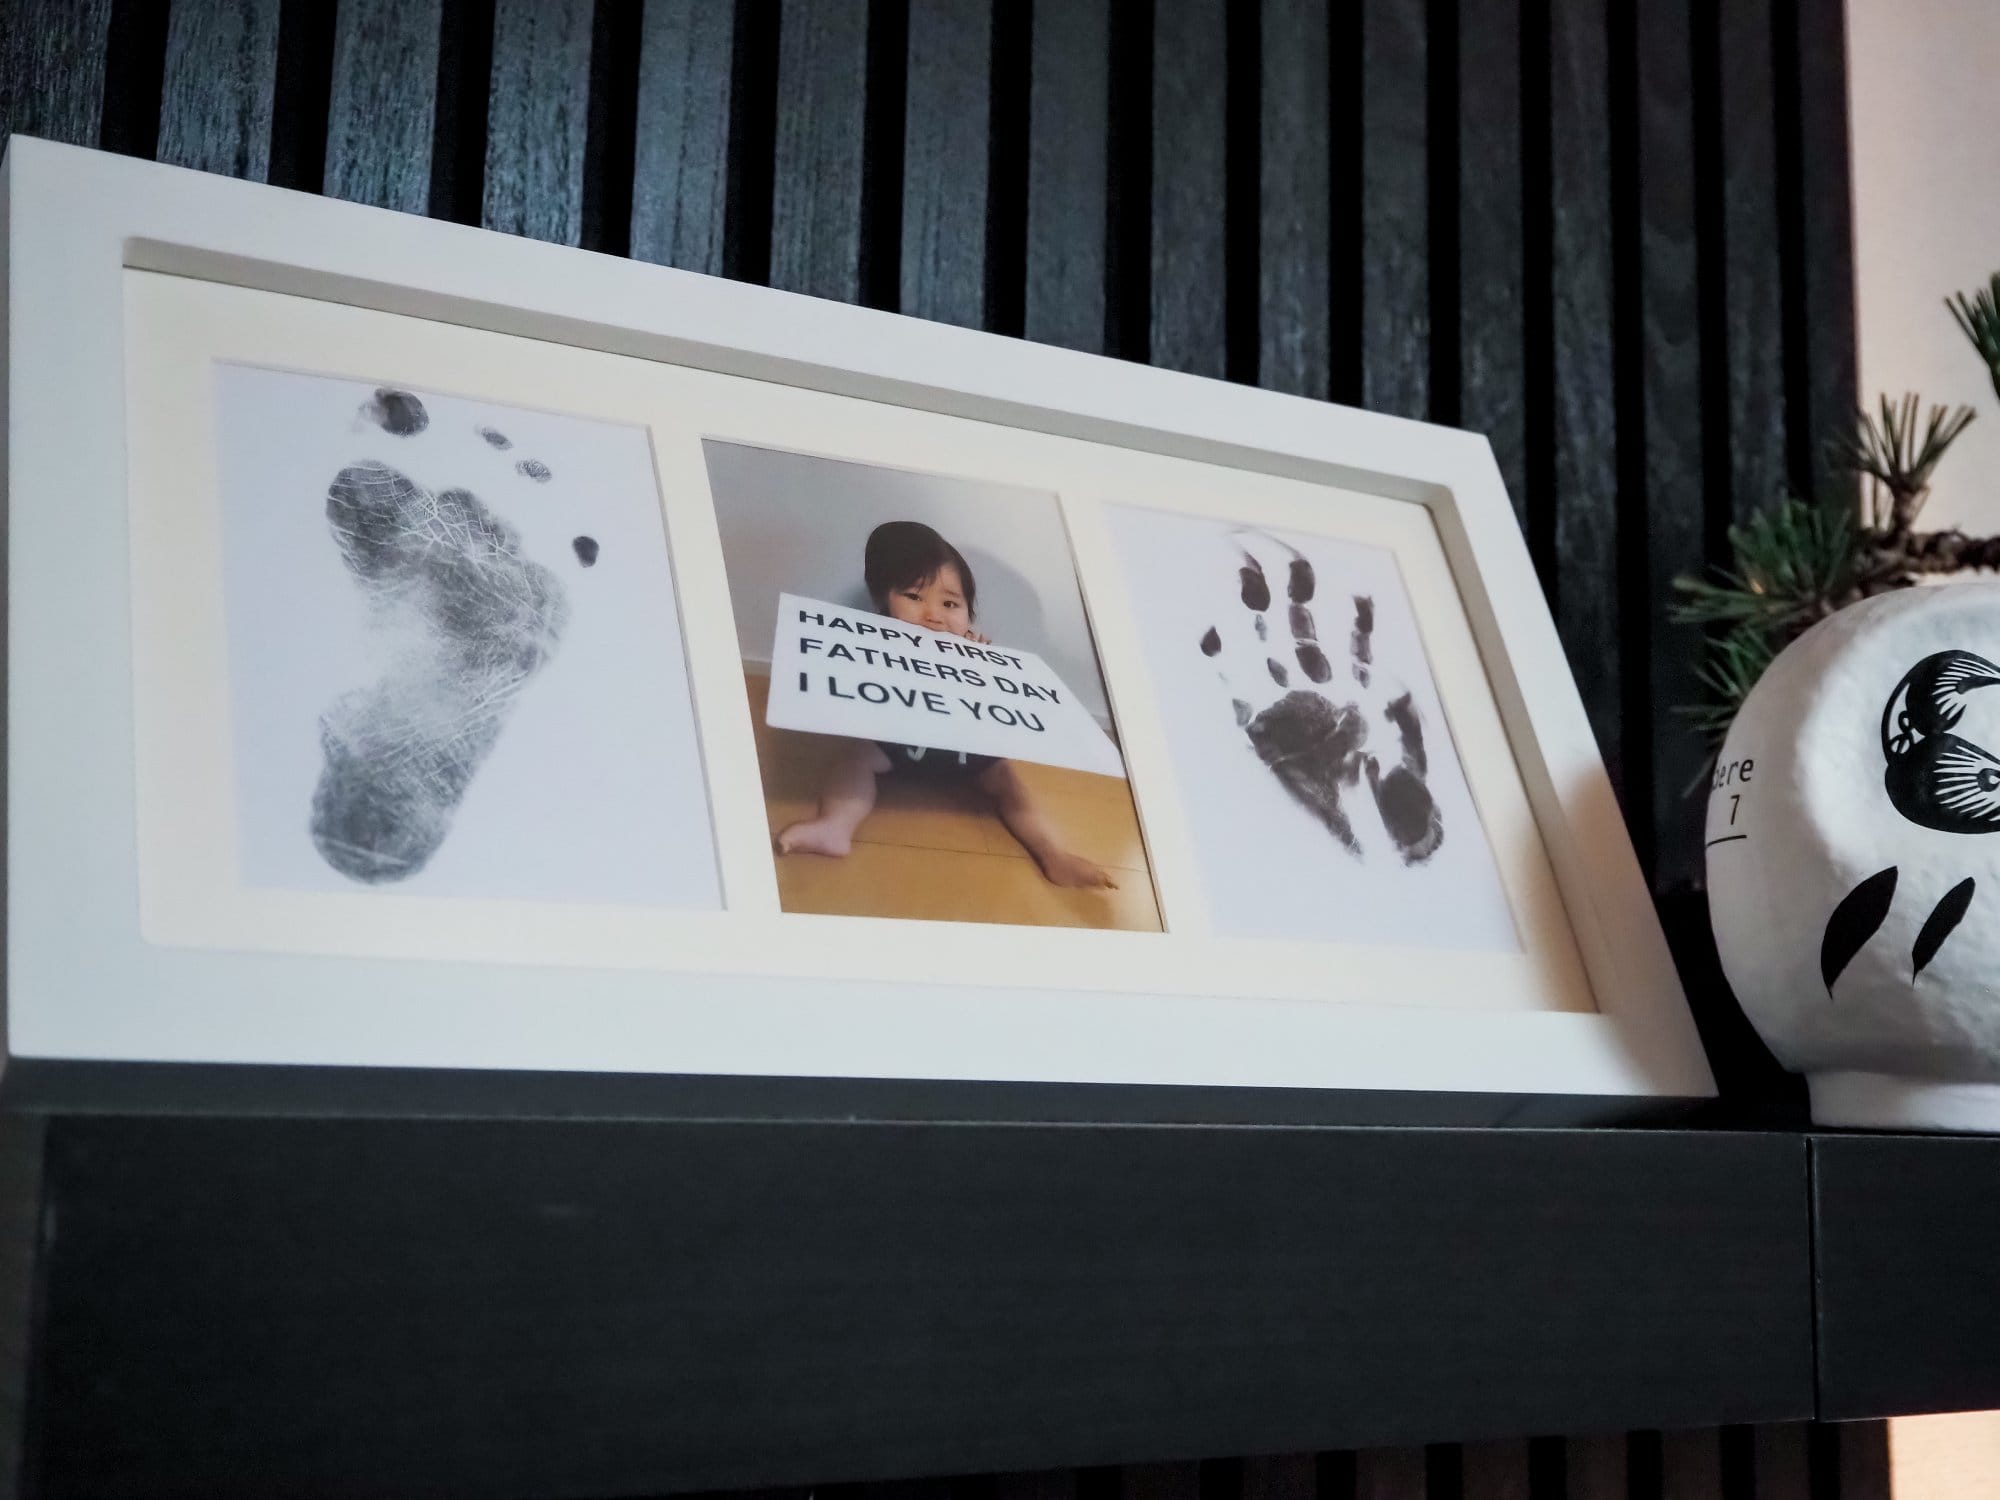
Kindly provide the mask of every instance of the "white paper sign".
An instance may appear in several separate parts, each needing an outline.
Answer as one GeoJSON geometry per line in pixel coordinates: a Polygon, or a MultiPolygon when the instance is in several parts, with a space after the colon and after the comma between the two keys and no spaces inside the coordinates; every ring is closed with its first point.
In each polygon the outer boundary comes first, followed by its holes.
{"type": "Polygon", "coordinates": [[[780,594],[766,722],[773,727],[1040,763],[1123,777],[1122,757],[1113,742],[1052,669],[1036,654],[903,624],[889,617],[790,594],[780,594]]]}

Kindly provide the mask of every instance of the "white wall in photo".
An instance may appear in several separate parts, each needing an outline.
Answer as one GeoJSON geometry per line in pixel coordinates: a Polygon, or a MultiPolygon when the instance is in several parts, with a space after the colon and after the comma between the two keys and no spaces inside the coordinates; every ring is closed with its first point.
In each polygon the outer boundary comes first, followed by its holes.
{"type": "Polygon", "coordinates": [[[1140,631],[1214,929],[1220,935],[1519,952],[1522,942],[1450,733],[1395,556],[1380,548],[1299,533],[1258,530],[1195,516],[1113,505],[1106,513],[1140,631]]]}
{"type": "Polygon", "coordinates": [[[649,436],[643,428],[314,375],[219,362],[214,374],[239,860],[246,885],[305,891],[397,890],[419,895],[719,908],[721,892],[649,436]]]}
{"type": "Polygon", "coordinates": [[[1092,716],[1109,726],[1109,707],[1076,580],[1071,548],[1054,494],[1013,485],[862,464],[709,439],[703,443],[727,567],[739,641],[745,660],[765,665],[772,657],[775,606],[781,591],[873,610],[862,581],[863,549],[870,531],[883,521],[912,520],[930,525],[963,553],[978,582],[978,630],[999,645],[1019,647],[1043,658],[1075,691],[1092,716]]]}

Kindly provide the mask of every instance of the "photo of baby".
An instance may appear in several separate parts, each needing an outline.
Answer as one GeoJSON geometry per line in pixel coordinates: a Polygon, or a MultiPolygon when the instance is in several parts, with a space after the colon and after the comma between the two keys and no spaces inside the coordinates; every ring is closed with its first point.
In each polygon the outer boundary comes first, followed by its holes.
{"type": "MultiPolygon", "coordinates": [[[[1004,826],[1032,856],[1047,880],[1060,887],[1117,889],[1116,881],[1104,867],[1069,848],[1016,762],[988,755],[930,747],[852,740],[830,758],[821,784],[816,815],[779,830],[776,846],[780,853],[815,853],[837,857],[849,855],[856,830],[875,807],[878,777],[895,774],[971,783],[987,796],[1004,826]]],[[[987,644],[991,641],[976,630],[977,586],[972,570],[956,547],[925,523],[903,520],[884,522],[869,534],[864,553],[864,583],[877,612],[901,622],[987,644]]]]}
{"type": "Polygon", "coordinates": [[[1158,931],[1161,920],[1059,512],[1051,494],[710,441],[703,445],[722,536],[784,910],[820,913],[1158,931]]]}

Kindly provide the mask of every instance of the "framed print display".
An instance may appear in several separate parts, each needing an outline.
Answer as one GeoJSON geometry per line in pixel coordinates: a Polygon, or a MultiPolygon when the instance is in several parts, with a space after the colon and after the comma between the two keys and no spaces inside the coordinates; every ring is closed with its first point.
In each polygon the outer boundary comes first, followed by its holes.
{"type": "Polygon", "coordinates": [[[1470,435],[17,137],[8,152],[10,639],[7,1051],[13,1062],[67,1061],[1680,1097],[1713,1088],[1633,855],[1487,446],[1470,435]]]}

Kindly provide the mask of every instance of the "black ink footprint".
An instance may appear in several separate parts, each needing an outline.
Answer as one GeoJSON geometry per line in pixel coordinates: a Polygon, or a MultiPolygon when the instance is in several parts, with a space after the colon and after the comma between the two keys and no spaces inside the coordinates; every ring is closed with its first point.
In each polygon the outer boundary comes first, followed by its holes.
{"type": "Polygon", "coordinates": [[[505,451],[512,447],[511,439],[497,429],[487,426],[481,426],[476,429],[479,436],[489,445],[497,450],[505,451]]]}
{"type": "MultiPolygon", "coordinates": [[[[1286,586],[1293,661],[1312,687],[1291,687],[1292,669],[1274,655],[1264,656],[1265,671],[1284,694],[1258,712],[1224,673],[1236,719],[1260,758],[1291,794],[1358,858],[1365,854],[1341,798],[1365,776],[1384,826],[1406,865],[1427,861],[1444,842],[1442,818],[1427,785],[1428,762],[1420,714],[1406,691],[1381,708],[1381,717],[1395,730],[1400,754],[1388,771],[1367,748],[1371,723],[1361,703],[1336,701],[1329,686],[1334,672],[1320,645],[1311,608],[1318,584],[1310,560],[1273,538],[1257,535],[1291,553],[1286,586]]],[[[1252,632],[1259,642],[1267,642],[1272,593],[1262,565],[1248,550],[1241,550],[1238,598],[1252,616],[1252,632]]],[[[1356,595],[1349,649],[1353,678],[1367,690],[1374,677],[1372,597],[1356,595]]],[[[1223,651],[1223,635],[1213,626],[1201,637],[1200,650],[1213,661],[1223,651]]]]}
{"type": "Polygon", "coordinates": [[[567,620],[566,596],[553,573],[522,556],[518,534],[465,489],[432,493],[386,464],[371,461],[344,468],[329,489],[325,512],[347,568],[368,600],[388,665],[378,682],[337,698],[320,718],[324,766],[312,800],[311,835],[322,856],[339,872],[370,885],[400,880],[420,871],[443,843],[464,792],[506,724],[514,698],[555,652],[567,620]]]}
{"type": "Polygon", "coordinates": [[[593,567],[599,556],[600,544],[593,538],[585,534],[573,538],[572,547],[581,565],[586,568],[593,567]]]}
{"type": "Polygon", "coordinates": [[[516,472],[538,483],[547,483],[552,477],[552,471],[546,464],[538,460],[530,458],[522,460],[516,464],[516,472]]]}
{"type": "Polygon", "coordinates": [[[361,412],[364,417],[389,434],[400,437],[413,436],[424,431],[429,426],[429,415],[420,399],[410,392],[384,387],[376,390],[373,397],[361,407],[361,412]]]}

